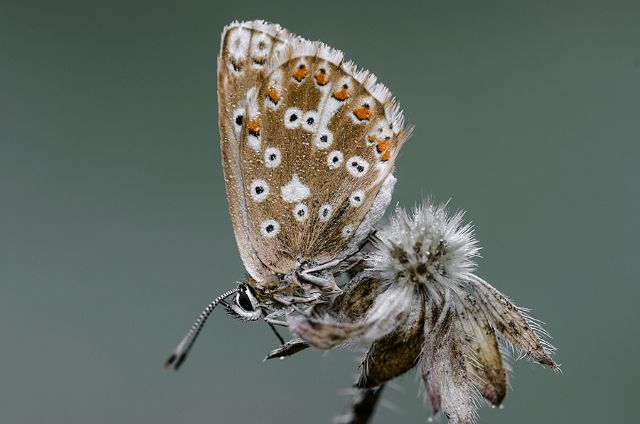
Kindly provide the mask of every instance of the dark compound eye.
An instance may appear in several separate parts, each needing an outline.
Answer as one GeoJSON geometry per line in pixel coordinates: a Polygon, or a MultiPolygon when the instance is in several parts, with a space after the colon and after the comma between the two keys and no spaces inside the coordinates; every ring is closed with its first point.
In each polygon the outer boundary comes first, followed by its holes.
{"type": "Polygon", "coordinates": [[[305,65],[303,64],[301,64],[297,67],[300,69],[304,69],[305,67],[305,65]]]}
{"type": "Polygon", "coordinates": [[[237,117],[236,115],[235,121],[236,125],[240,126],[241,124],[242,126],[243,121],[243,117],[242,115],[238,115],[237,117]]]}
{"type": "Polygon", "coordinates": [[[245,291],[241,290],[238,294],[237,300],[237,304],[243,309],[246,311],[254,311],[254,308],[249,297],[245,291]]]}

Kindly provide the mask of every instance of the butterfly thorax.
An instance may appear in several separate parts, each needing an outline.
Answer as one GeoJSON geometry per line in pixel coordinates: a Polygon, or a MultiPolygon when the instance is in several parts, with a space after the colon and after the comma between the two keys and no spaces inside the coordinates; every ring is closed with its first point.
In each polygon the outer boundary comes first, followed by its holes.
{"type": "Polygon", "coordinates": [[[305,281],[297,276],[295,272],[286,275],[278,274],[272,274],[263,280],[258,282],[249,276],[245,283],[253,289],[256,298],[260,304],[275,309],[280,309],[289,307],[294,304],[302,304],[311,305],[328,301],[337,292],[324,290],[316,285],[305,281]]]}

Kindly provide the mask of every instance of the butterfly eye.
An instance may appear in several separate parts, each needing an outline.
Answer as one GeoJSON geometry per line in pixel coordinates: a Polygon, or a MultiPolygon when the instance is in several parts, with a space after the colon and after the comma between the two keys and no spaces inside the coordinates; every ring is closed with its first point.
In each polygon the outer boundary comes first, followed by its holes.
{"type": "Polygon", "coordinates": [[[236,304],[246,311],[254,311],[254,308],[249,297],[248,296],[244,291],[242,291],[237,294],[236,304]]]}
{"type": "Polygon", "coordinates": [[[242,285],[237,293],[233,304],[229,305],[229,311],[238,318],[244,320],[256,320],[260,318],[262,312],[258,302],[248,286],[242,285]]]}

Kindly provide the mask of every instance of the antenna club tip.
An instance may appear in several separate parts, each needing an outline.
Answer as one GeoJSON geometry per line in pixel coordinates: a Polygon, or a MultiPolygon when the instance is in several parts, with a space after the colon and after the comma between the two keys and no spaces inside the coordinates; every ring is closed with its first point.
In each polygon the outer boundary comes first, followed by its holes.
{"type": "Polygon", "coordinates": [[[179,357],[174,353],[165,361],[164,366],[165,369],[173,368],[176,371],[184,360],[184,354],[179,357]]]}
{"type": "Polygon", "coordinates": [[[166,369],[171,368],[175,370],[178,370],[186,358],[187,355],[183,353],[183,354],[178,355],[174,353],[168,358],[164,364],[164,368],[166,369]]]}

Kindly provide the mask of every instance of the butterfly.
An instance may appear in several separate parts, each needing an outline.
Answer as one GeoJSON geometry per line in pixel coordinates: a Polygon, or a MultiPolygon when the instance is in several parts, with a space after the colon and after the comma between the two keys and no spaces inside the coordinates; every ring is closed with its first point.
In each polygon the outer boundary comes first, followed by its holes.
{"type": "MultiPolygon", "coordinates": [[[[227,197],[232,224],[240,255],[248,276],[246,280],[214,299],[203,311],[164,365],[177,369],[184,360],[210,314],[218,304],[223,304],[229,313],[240,319],[254,321],[262,318],[271,325],[287,325],[286,316],[294,312],[303,313],[310,308],[330,301],[342,291],[335,277],[352,264],[357,254],[374,232],[374,224],[381,218],[390,202],[395,180],[392,170],[399,151],[412,132],[405,124],[402,111],[389,90],[368,71],[358,69],[352,62],[344,60],[343,53],[320,42],[310,42],[276,25],[262,21],[233,22],[224,29],[218,61],[218,117],[221,150],[227,197]]],[[[303,348],[303,343],[285,344],[278,334],[283,347],[278,354],[303,348]]]]}

